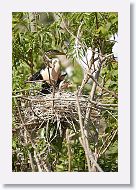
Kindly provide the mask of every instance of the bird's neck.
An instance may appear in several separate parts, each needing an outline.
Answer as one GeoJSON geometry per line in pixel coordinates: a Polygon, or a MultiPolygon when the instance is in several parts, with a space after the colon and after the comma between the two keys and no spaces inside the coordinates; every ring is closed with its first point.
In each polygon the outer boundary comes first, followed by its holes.
{"type": "Polygon", "coordinates": [[[54,69],[57,73],[60,69],[60,64],[58,63],[57,62],[54,68],[54,69]]]}

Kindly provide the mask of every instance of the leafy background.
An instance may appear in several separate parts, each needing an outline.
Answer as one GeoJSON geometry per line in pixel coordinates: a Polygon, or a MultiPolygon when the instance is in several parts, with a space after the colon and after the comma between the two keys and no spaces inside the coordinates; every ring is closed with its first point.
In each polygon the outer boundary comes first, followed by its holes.
{"type": "MultiPolygon", "coordinates": [[[[12,52],[12,83],[13,95],[21,91],[19,90],[31,88],[30,84],[25,84],[25,80],[42,66],[43,62],[43,53],[51,49],[54,49],[65,52],[73,68],[72,73],[69,77],[73,84],[73,88],[70,90],[74,92],[80,84],[83,78],[83,72],[82,67],[78,64],[77,57],[75,50],[75,39],[80,23],[83,22],[82,27],[82,33],[80,39],[81,43],[85,45],[85,47],[100,48],[104,55],[112,53],[113,48],[115,41],[108,40],[114,35],[118,33],[118,14],[114,12],[103,13],[105,12],[97,13],[94,12],[90,13],[40,13],[14,12],[12,19],[12,45],[13,49],[12,52]],[[96,14],[97,16],[98,24],[96,21],[96,14]]],[[[112,137],[117,128],[117,120],[118,116],[116,112],[111,111],[111,115],[107,110],[101,112],[101,118],[99,126],[101,129],[98,135],[98,142],[97,146],[98,150],[104,149],[109,142],[110,146],[103,153],[98,160],[99,164],[105,172],[113,172],[118,171],[118,137],[116,133],[114,140],[112,137]],[[103,145],[105,141],[107,144],[103,145]]],[[[63,139],[56,138],[51,144],[52,148],[51,152],[48,157],[48,163],[51,163],[51,167],[53,167],[53,171],[69,171],[69,165],[67,140],[65,136],[63,139]],[[52,165],[55,161],[55,166],[52,165]]],[[[13,171],[19,172],[20,171],[31,171],[31,169],[28,155],[30,151],[33,155],[33,148],[30,144],[26,146],[22,144],[16,130],[13,133],[12,143],[13,147],[13,171]]],[[[105,81],[104,87],[116,93],[118,92],[118,62],[114,59],[109,58],[106,61],[101,70],[101,76],[104,77],[105,81]]],[[[71,161],[71,167],[70,171],[88,171],[84,151],[77,137],[76,136],[70,140],[70,151],[72,156],[71,161]]],[[[97,99],[104,103],[118,104],[117,98],[109,97],[110,96],[99,97],[99,89],[97,89],[95,94],[97,99]]],[[[37,151],[43,151],[45,144],[44,138],[45,132],[44,128],[39,130],[39,139],[37,143],[37,151]]],[[[15,100],[13,98],[13,130],[17,128],[16,120],[15,120],[14,115],[16,104],[15,100]]],[[[84,94],[88,95],[93,84],[87,83],[83,91],[84,94]]],[[[91,141],[90,146],[93,151],[95,148],[95,142],[91,141]]],[[[99,78],[99,82],[101,83],[103,79],[99,78]]],[[[53,135],[53,131],[51,131],[49,135],[53,135]]]]}

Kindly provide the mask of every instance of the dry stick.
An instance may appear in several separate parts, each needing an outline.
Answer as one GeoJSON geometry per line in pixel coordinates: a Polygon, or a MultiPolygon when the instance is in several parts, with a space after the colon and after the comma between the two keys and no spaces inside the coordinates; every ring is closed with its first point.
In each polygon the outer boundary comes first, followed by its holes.
{"type": "Polygon", "coordinates": [[[39,160],[35,150],[34,148],[34,155],[35,159],[38,169],[39,172],[42,172],[42,168],[41,168],[39,160]]]}
{"type": "MultiPolygon", "coordinates": [[[[75,45],[76,55],[78,59],[78,61],[81,65],[83,64],[79,61],[81,61],[81,57],[80,59],[78,48],[80,36],[81,35],[80,31],[83,24],[83,21],[82,21],[78,28],[77,35],[77,37],[75,39],[75,45]]],[[[86,57],[87,64],[83,59],[82,61],[89,67],[88,61],[86,57]]]]}
{"type": "MultiPolygon", "coordinates": [[[[118,130],[117,128],[112,136],[111,134],[108,138],[107,136],[107,140],[106,138],[105,142],[101,147],[99,151],[98,156],[99,157],[106,152],[106,151],[111,144],[113,139],[114,139],[115,136],[118,130]],[[101,154],[101,151],[102,149],[107,142],[111,137],[111,140],[110,141],[104,150],[103,150],[101,154]]],[[[111,114],[113,118],[117,121],[117,120],[107,109],[107,112],[111,114]]]]}
{"type": "Polygon", "coordinates": [[[117,121],[118,121],[116,117],[108,110],[106,111],[117,121]]]}
{"type": "MultiPolygon", "coordinates": [[[[92,57],[88,65],[88,67],[86,71],[86,73],[82,82],[79,90],[79,93],[80,95],[85,85],[91,77],[91,80],[92,78],[94,82],[95,81],[94,77],[91,75],[94,73],[91,73],[91,68],[95,61],[99,59],[99,57],[98,57],[94,59],[95,53],[96,52],[92,50],[92,57]]],[[[104,57],[101,62],[102,63],[109,57],[113,55],[114,54],[110,54],[105,56],[104,57]]],[[[98,86],[102,89],[106,91],[111,93],[112,92],[103,87],[99,84],[98,86]]],[[[114,96],[114,93],[113,94],[114,96]]]]}
{"type": "MultiPolygon", "coordinates": [[[[116,97],[118,96],[114,93],[101,86],[98,82],[98,80],[100,73],[102,65],[103,61],[104,63],[102,56],[99,56],[99,66],[97,71],[95,75],[95,79],[91,74],[90,76],[88,72],[88,74],[90,77],[91,78],[92,78],[94,82],[93,81],[93,85],[90,93],[90,100],[91,102],[94,101],[94,96],[96,89],[97,85],[98,86],[102,89],[110,93],[116,97]]],[[[91,104],[89,101],[86,113],[85,122],[85,127],[87,125],[89,118],[91,110],[91,104]]]]}
{"type": "MultiPolygon", "coordinates": [[[[99,59],[100,58],[94,59],[94,57],[96,52],[94,52],[96,51],[92,49],[92,57],[89,63],[88,64],[88,60],[86,58],[87,62],[88,68],[83,80],[81,86],[79,90],[79,94],[81,94],[82,91],[86,83],[87,83],[89,79],[89,75],[88,75],[91,69],[92,65],[93,63],[94,65],[95,60],[99,59]]],[[[81,28],[83,23],[82,21],[81,24],[80,24],[78,29],[76,39],[75,37],[76,52],[79,62],[80,62],[80,60],[78,50],[78,44],[79,42],[83,45],[80,41],[79,37],[81,28]]],[[[113,55],[113,53],[105,56],[103,56],[101,53],[100,56],[103,57],[104,57],[104,58],[101,63],[102,64],[106,59],[107,58],[112,55],[113,55]]],[[[96,15],[96,24],[98,30],[98,24],[97,13],[96,15]]],[[[67,32],[70,32],[67,28],[65,28],[69,31],[67,32]]],[[[95,84],[94,87],[95,89],[95,84]]]]}
{"type": "MultiPolygon", "coordinates": [[[[38,99],[34,99],[28,98],[22,95],[18,95],[14,96],[11,97],[15,98],[21,98],[29,101],[36,102],[40,102],[53,101],[51,100],[58,101],[56,100],[61,101],[76,101],[76,99],[74,98],[52,98],[40,99],[36,98],[38,99]]],[[[111,107],[118,107],[118,104],[106,104],[90,100],[91,99],[86,98],[84,99],[79,100],[82,102],[86,102],[86,101],[90,102],[90,103],[95,105],[96,106],[111,107]]],[[[80,96],[79,97],[80,99],[80,96]]]]}
{"type": "Polygon", "coordinates": [[[118,129],[116,129],[110,141],[103,151],[99,153],[99,157],[105,153],[111,144],[113,140],[117,133],[118,129]]]}
{"type": "Polygon", "coordinates": [[[88,74],[92,80],[93,80],[96,85],[97,86],[98,86],[103,90],[109,93],[115,97],[116,98],[118,98],[118,95],[115,93],[100,85],[96,79],[90,74],[88,74]]]}
{"type": "MultiPolygon", "coordinates": [[[[54,84],[51,80],[50,71],[48,66],[49,81],[51,85],[52,84],[53,87],[52,98],[56,97],[55,96],[55,88],[54,84]]],[[[54,109],[54,99],[52,102],[52,109],[54,109]]]]}
{"type": "MultiPolygon", "coordinates": [[[[117,109],[113,109],[106,107],[95,106],[95,108],[100,109],[98,110],[106,111],[104,110],[109,111],[113,111],[118,112],[118,110],[117,109]]],[[[91,107],[93,108],[92,105],[91,107]]]]}
{"type": "Polygon", "coordinates": [[[48,115],[48,119],[46,125],[46,140],[48,144],[49,142],[48,134],[49,126],[49,113],[48,115]]]}
{"type": "MultiPolygon", "coordinates": [[[[97,162],[98,158],[98,147],[97,149],[98,141],[98,134],[97,137],[95,141],[95,148],[94,153],[95,159],[97,162]]],[[[98,84],[94,82],[92,88],[90,95],[91,100],[94,100],[94,96],[96,89],[97,85],[98,84]]],[[[97,81],[98,80],[101,68],[101,62],[100,65],[95,77],[96,77],[97,81]]],[[[88,121],[90,114],[89,112],[91,112],[91,108],[88,108],[88,113],[86,115],[86,120],[85,120],[88,124],[88,121]]],[[[96,168],[94,164],[92,166],[92,170],[95,171],[96,171],[96,168]]]]}
{"type": "MultiPolygon", "coordinates": [[[[32,172],[35,172],[35,168],[32,156],[31,152],[28,150],[28,154],[30,162],[31,168],[32,168],[32,172]]],[[[28,139],[27,134],[25,129],[24,134],[24,139],[26,144],[28,144],[28,139]]]]}
{"type": "MultiPolygon", "coordinates": [[[[89,119],[91,110],[91,103],[89,102],[87,107],[85,119],[84,124],[86,127],[88,124],[89,119]]],[[[94,96],[96,89],[97,85],[98,84],[94,82],[90,93],[90,101],[94,101],[94,96]]],[[[101,65],[100,63],[99,68],[96,73],[96,76],[95,77],[97,81],[100,73],[101,65]]]]}
{"type": "Polygon", "coordinates": [[[71,172],[71,171],[72,167],[71,169],[72,163],[71,164],[72,158],[71,151],[70,138],[69,130],[67,127],[66,132],[66,139],[67,143],[68,155],[68,171],[71,172]]]}
{"type": "MultiPolygon", "coordinates": [[[[96,81],[98,81],[98,80],[102,66],[103,61],[102,63],[102,61],[103,59],[101,50],[98,48],[98,53],[99,51],[100,55],[98,55],[99,60],[98,65],[97,72],[96,70],[95,77],[96,81]]],[[[92,88],[90,94],[90,100],[94,101],[92,100],[94,100],[95,91],[96,93],[97,83],[95,82],[93,82],[92,88]]],[[[89,108],[90,104],[91,103],[88,103],[88,107],[86,113],[85,122],[85,126],[88,125],[89,117],[90,119],[91,108],[89,108]]],[[[95,161],[97,161],[98,157],[97,158],[97,153],[98,151],[96,145],[95,147],[95,151],[94,149],[95,156],[94,154],[95,158],[95,161]]],[[[97,13],[95,13],[96,21],[96,26],[97,30],[99,28],[98,24],[97,13]]],[[[92,170],[95,171],[96,171],[96,168],[94,164],[92,166],[92,170]]],[[[98,142],[98,134],[97,136],[97,140],[95,140],[95,146],[98,142]]],[[[100,46],[100,41],[98,38],[98,43],[100,46]]]]}
{"type": "MultiPolygon", "coordinates": [[[[98,80],[102,66],[103,61],[104,62],[102,54],[101,49],[98,49],[99,53],[98,58],[99,58],[99,62],[97,63],[99,63],[98,68],[95,74],[95,77],[94,77],[97,82],[98,80]]],[[[87,107],[85,119],[84,124],[85,128],[88,124],[88,122],[90,117],[91,109],[92,109],[91,107],[91,103],[89,102],[87,107]]],[[[94,100],[94,96],[96,91],[97,85],[97,84],[94,80],[90,94],[90,100],[92,101],[94,100]]],[[[98,23],[97,13],[95,13],[96,21],[96,26],[97,30],[99,28],[98,23]]],[[[95,160],[97,160],[97,153],[96,155],[97,151],[97,149],[95,146],[95,160]]],[[[100,39],[98,39],[98,42],[100,46],[101,44],[100,39]]],[[[95,169],[95,165],[93,163],[92,169],[95,169]]],[[[88,73],[89,75],[89,70],[88,73]]]]}
{"type": "Polygon", "coordinates": [[[98,170],[98,171],[103,172],[103,171],[99,165],[94,159],[91,149],[89,149],[89,145],[87,137],[88,137],[87,131],[83,125],[83,123],[81,115],[81,111],[78,97],[77,95],[77,103],[78,111],[79,121],[81,133],[82,138],[82,142],[81,145],[82,145],[85,152],[87,163],[89,172],[91,172],[91,168],[90,161],[95,165],[98,170]]]}
{"type": "Polygon", "coordinates": [[[102,153],[102,150],[108,142],[109,141],[110,141],[113,135],[112,134],[114,130],[112,130],[110,135],[108,137],[108,133],[107,135],[105,134],[106,137],[105,141],[100,148],[98,152],[98,158],[100,154],[101,151],[102,153]]]}
{"type": "Polygon", "coordinates": [[[89,60],[88,68],[85,75],[80,87],[79,91],[79,95],[81,95],[81,93],[85,85],[88,81],[89,80],[89,76],[88,73],[89,73],[93,63],[94,63],[94,58],[95,54],[93,51],[92,56],[92,57],[90,61],[89,60]]]}
{"type": "Polygon", "coordinates": [[[96,81],[98,81],[99,76],[101,68],[102,66],[101,61],[100,59],[99,66],[99,67],[95,75],[95,80],[97,80],[93,82],[93,84],[90,94],[90,98],[93,102],[94,99],[94,95],[96,90],[97,85],[96,81]]]}
{"type": "Polygon", "coordinates": [[[34,80],[32,81],[25,81],[25,83],[40,83],[45,82],[50,80],[34,80]]]}

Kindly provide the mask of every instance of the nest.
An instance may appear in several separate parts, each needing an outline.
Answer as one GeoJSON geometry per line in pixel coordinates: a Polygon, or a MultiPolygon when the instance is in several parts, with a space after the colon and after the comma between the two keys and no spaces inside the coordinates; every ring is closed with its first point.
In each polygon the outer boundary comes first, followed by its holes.
{"type": "MultiPolygon", "coordinates": [[[[78,113],[77,115],[78,109],[77,111],[76,95],[73,93],[67,93],[63,92],[65,93],[55,93],[54,97],[52,94],[48,94],[44,96],[40,95],[32,96],[34,95],[26,96],[19,96],[17,97],[18,105],[20,105],[20,109],[23,119],[26,123],[30,123],[35,122],[38,120],[43,121],[49,120],[49,119],[53,121],[54,120],[58,119],[58,118],[64,121],[71,119],[77,119],[78,121],[78,113]]],[[[88,101],[87,97],[85,96],[80,96],[79,99],[80,105],[82,112],[82,117],[86,116],[85,115],[86,108],[88,101]]],[[[17,121],[21,120],[19,118],[18,110],[16,113],[16,121],[17,121]]]]}
{"type": "MultiPolygon", "coordinates": [[[[29,91],[30,92],[22,92],[19,94],[14,96],[15,100],[13,106],[15,106],[13,110],[13,121],[14,125],[13,130],[13,136],[19,140],[19,144],[21,144],[23,148],[29,149],[28,153],[30,157],[29,160],[31,160],[31,151],[34,156],[33,160],[36,162],[35,171],[52,171],[51,166],[53,169],[53,164],[55,160],[48,162],[48,160],[51,154],[55,154],[59,156],[59,152],[60,152],[63,145],[64,139],[68,142],[73,138],[81,140],[80,144],[84,147],[83,142],[80,137],[86,131],[82,131],[86,128],[84,126],[89,126],[88,136],[93,143],[97,135],[97,127],[101,118],[101,111],[104,109],[111,109],[111,107],[115,107],[118,105],[110,104],[104,104],[92,101],[91,101],[89,97],[85,95],[80,96],[76,93],[68,92],[56,92],[55,94],[51,94],[41,95],[37,93],[29,91]],[[86,119],[88,114],[88,119],[86,119]],[[87,125],[85,124],[87,120],[87,125]],[[40,164],[40,169],[38,168],[40,164]]],[[[13,150],[13,158],[17,160],[13,170],[15,170],[16,165],[19,165],[19,171],[27,171],[32,168],[32,164],[31,162],[28,169],[26,166],[25,159],[23,154],[19,155],[20,148],[13,150]]]]}
{"type": "MultiPolygon", "coordinates": [[[[77,102],[77,97],[80,106],[81,114],[82,119],[84,119],[86,115],[86,110],[88,106],[89,101],[88,96],[78,96],[74,93],[68,92],[58,92],[54,94],[40,95],[31,94],[27,95],[20,95],[16,96],[17,104],[14,114],[15,122],[18,127],[23,124],[34,127],[37,125],[42,125],[43,123],[47,123],[48,121],[52,123],[59,122],[64,124],[65,123],[70,124],[68,125],[73,125],[73,123],[79,123],[79,118],[77,102]]],[[[99,109],[95,107],[97,106],[95,104],[91,104],[92,109],[91,114],[91,118],[94,120],[99,117],[99,109]]]]}

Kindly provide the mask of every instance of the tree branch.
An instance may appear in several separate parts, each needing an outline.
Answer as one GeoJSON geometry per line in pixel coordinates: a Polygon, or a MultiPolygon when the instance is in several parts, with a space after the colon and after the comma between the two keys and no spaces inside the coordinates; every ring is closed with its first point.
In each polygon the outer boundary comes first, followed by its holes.
{"type": "Polygon", "coordinates": [[[79,121],[81,133],[81,138],[82,144],[81,144],[83,147],[85,152],[88,168],[89,172],[91,172],[90,160],[94,165],[95,165],[98,170],[98,171],[103,172],[103,171],[95,160],[93,156],[93,154],[91,150],[90,148],[89,150],[89,145],[88,141],[87,137],[88,139],[88,133],[84,126],[83,125],[82,117],[81,114],[81,110],[78,97],[77,95],[77,103],[78,111],[79,121]]]}

